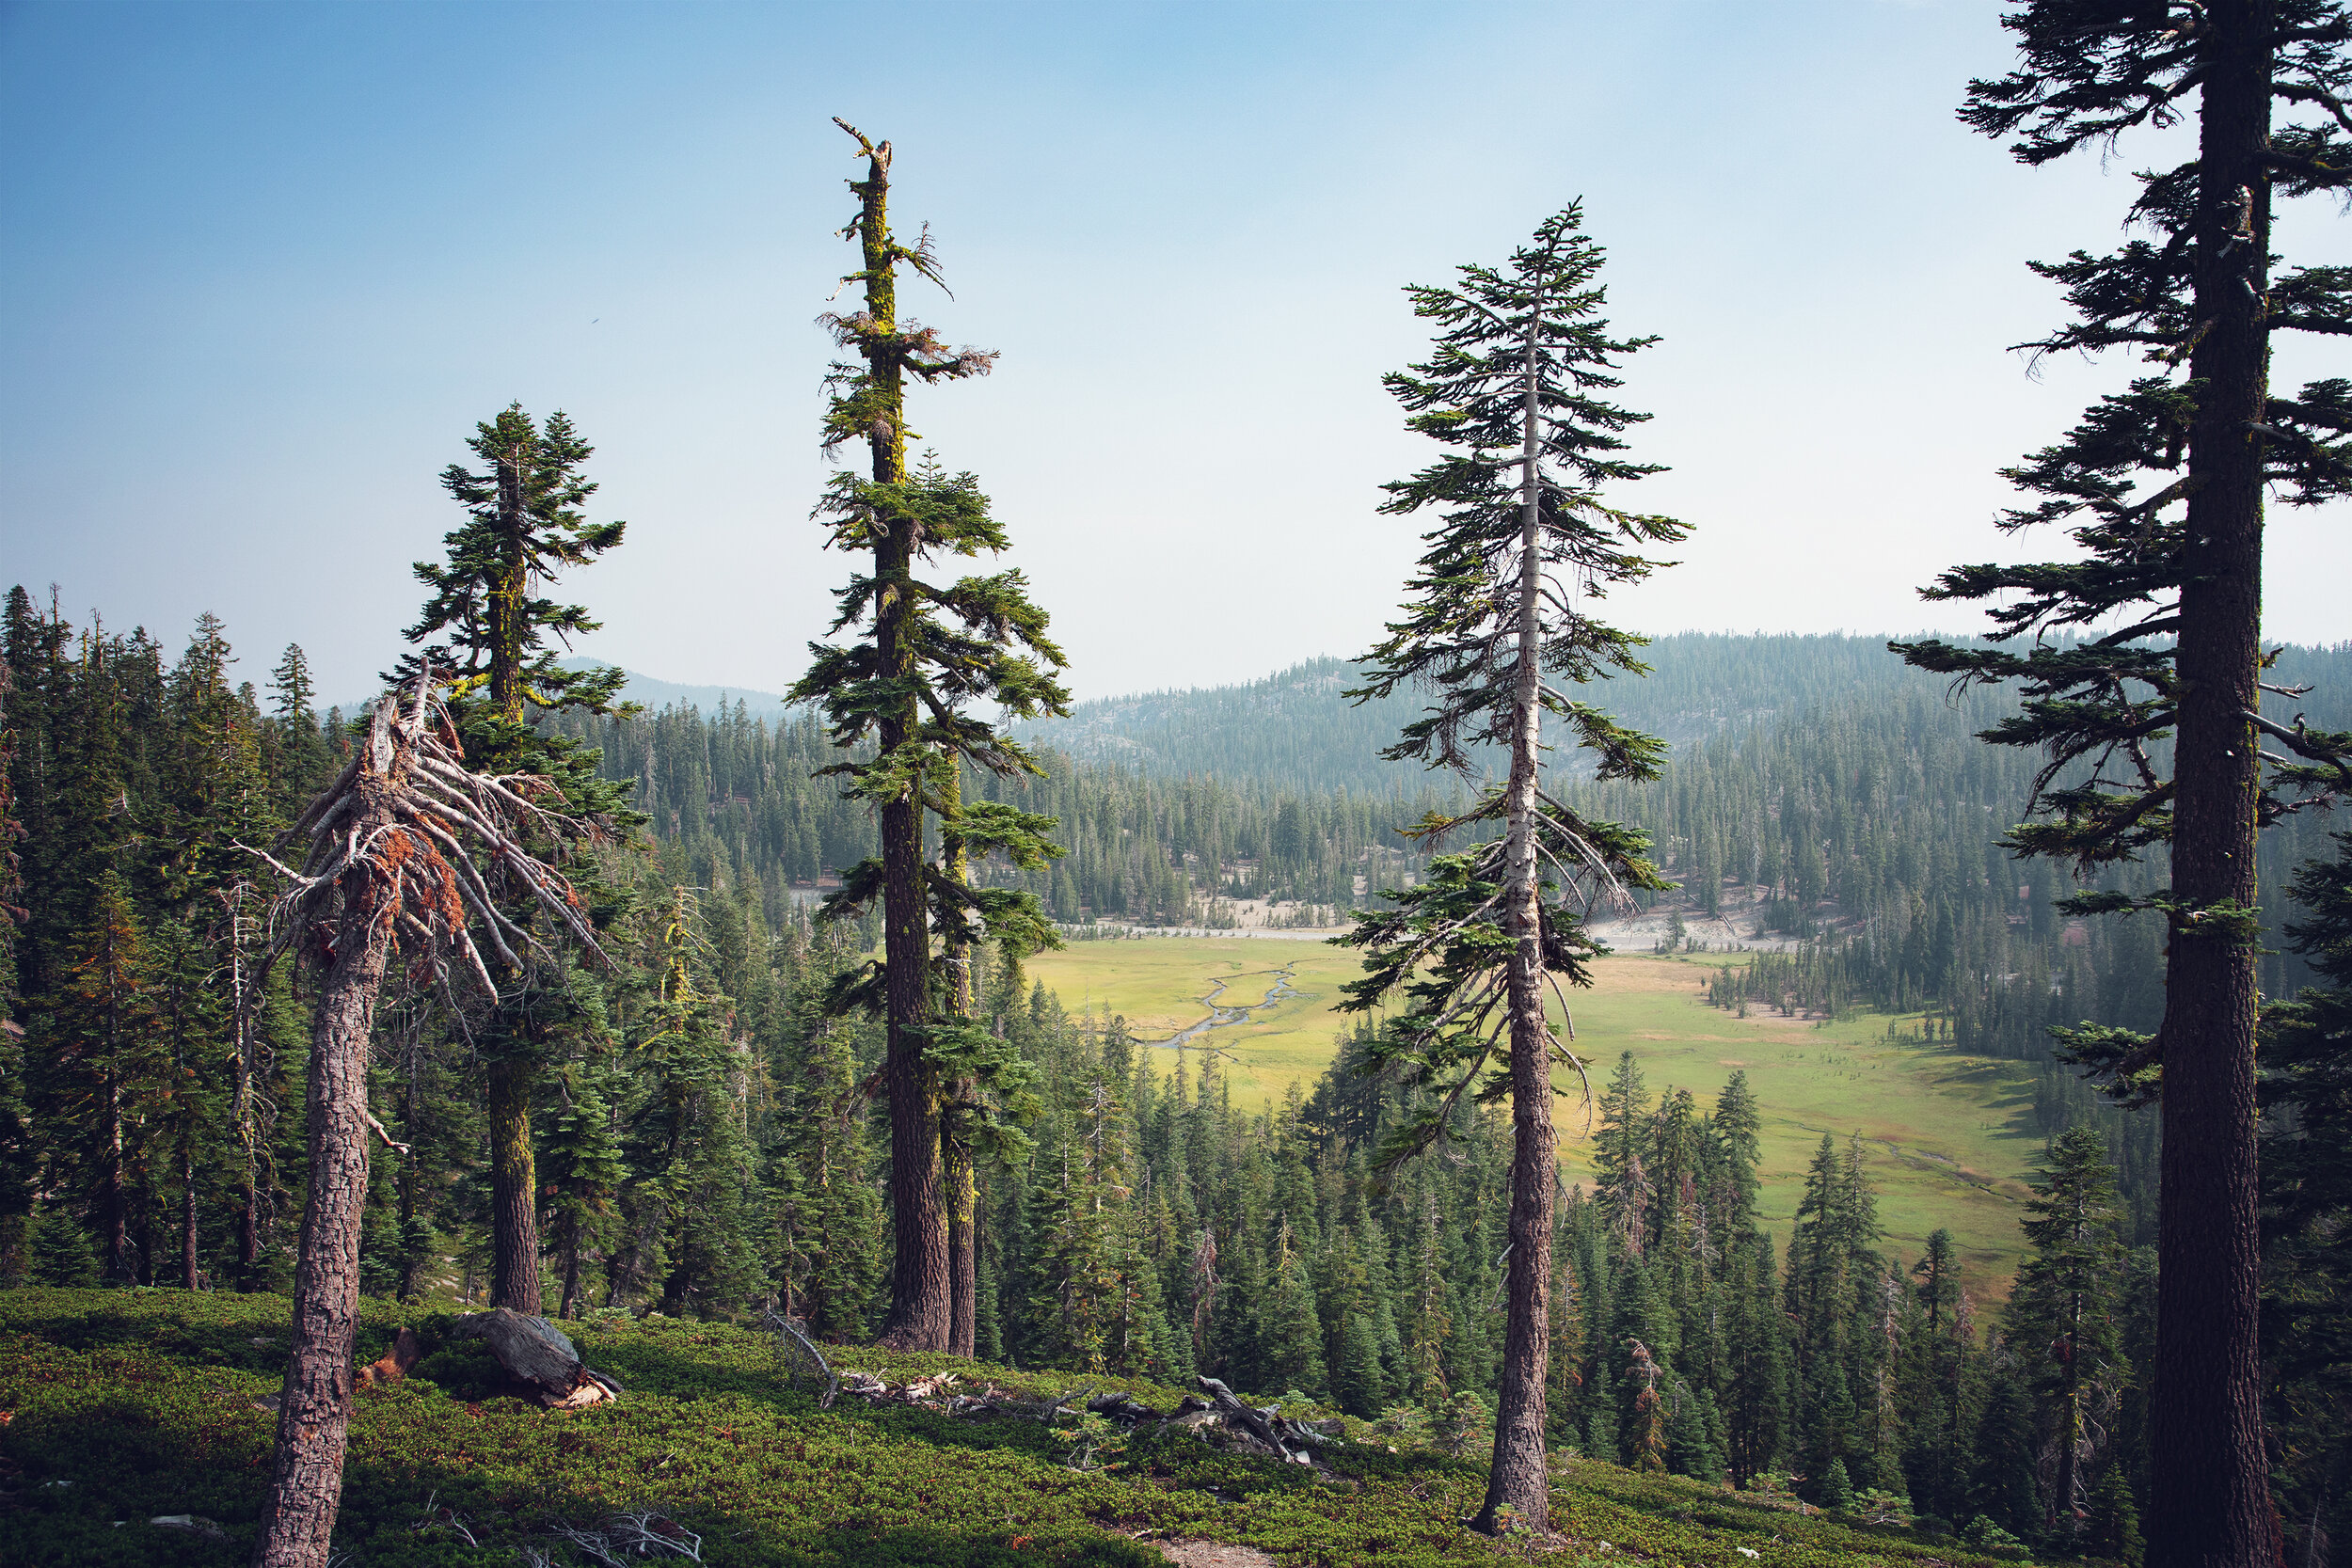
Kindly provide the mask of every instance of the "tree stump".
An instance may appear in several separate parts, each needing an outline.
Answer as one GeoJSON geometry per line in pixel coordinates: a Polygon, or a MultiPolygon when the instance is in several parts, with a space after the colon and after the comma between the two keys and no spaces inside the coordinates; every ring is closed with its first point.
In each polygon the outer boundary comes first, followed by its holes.
{"type": "Polygon", "coordinates": [[[404,1326],[397,1330],[393,1345],[382,1358],[359,1370],[357,1380],[359,1386],[385,1385],[403,1381],[421,1356],[420,1343],[413,1330],[404,1326]]]}
{"type": "Polygon", "coordinates": [[[548,1320],[500,1307],[487,1312],[460,1317],[453,1331],[453,1338],[483,1338],[516,1386],[516,1391],[551,1409],[578,1408],[615,1398],[621,1393],[618,1379],[584,1367],[573,1343],[548,1320]]]}

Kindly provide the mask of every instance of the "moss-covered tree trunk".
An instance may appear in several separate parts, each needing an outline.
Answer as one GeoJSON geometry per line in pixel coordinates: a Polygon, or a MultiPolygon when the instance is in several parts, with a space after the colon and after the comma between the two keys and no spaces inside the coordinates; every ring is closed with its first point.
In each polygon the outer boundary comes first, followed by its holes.
{"type": "Polygon", "coordinates": [[[532,1138],[531,1100],[535,1074],[519,1040],[508,1040],[505,1053],[490,1063],[485,1079],[491,1179],[492,1307],[503,1307],[527,1315],[538,1315],[543,1309],[535,1218],[535,1176],[532,1138]]]}
{"type": "MultiPolygon", "coordinates": [[[[503,1006],[499,1055],[489,1063],[485,1085],[491,1176],[492,1305],[533,1316],[543,1312],[535,1206],[536,1185],[531,1111],[537,1067],[527,997],[503,1006]]],[[[501,718],[510,724],[523,723],[526,711],[523,669],[528,623],[529,575],[522,451],[502,454],[497,467],[501,554],[498,578],[486,599],[490,633],[490,695],[501,718]]]]}
{"type": "MultiPolygon", "coordinates": [[[[930,938],[924,884],[922,805],[913,783],[879,811],[882,855],[887,1042],[885,1077],[892,1129],[893,1289],[882,1342],[910,1351],[947,1351],[952,1334],[952,1291],[939,1129],[943,1095],[921,1032],[930,1020],[930,938]]],[[[857,229],[865,263],[863,284],[870,325],[866,355],[873,395],[867,436],[874,483],[896,485],[906,478],[903,349],[898,345],[895,273],[898,257],[887,220],[888,143],[869,154],[867,179],[851,184],[861,200],[857,229]]],[[[904,683],[904,694],[877,724],[880,753],[886,757],[915,741],[920,716],[916,692],[915,608],[910,594],[916,551],[909,518],[875,531],[877,675],[904,683]]]]}

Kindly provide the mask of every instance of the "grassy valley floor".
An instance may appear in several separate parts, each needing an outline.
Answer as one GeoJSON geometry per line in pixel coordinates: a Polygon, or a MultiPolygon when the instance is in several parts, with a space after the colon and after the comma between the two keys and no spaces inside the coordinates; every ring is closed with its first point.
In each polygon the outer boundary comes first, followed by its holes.
{"type": "MultiPolygon", "coordinates": [[[[619,1403],[558,1414],[487,1393],[478,1350],[436,1348],[450,1320],[383,1302],[365,1303],[359,1359],[379,1355],[401,1322],[420,1328],[428,1354],[405,1383],[358,1392],[337,1546],[351,1568],[590,1563],[557,1534],[646,1510],[663,1540],[699,1539],[700,1560],[719,1568],[1006,1568],[1044,1563],[1162,1568],[1159,1543],[1205,1540],[1255,1547],[1283,1568],[1488,1563],[1539,1556],[1564,1563],[1728,1568],[1958,1568],[1986,1560],[1891,1528],[1797,1513],[1785,1502],[1563,1459],[1554,1513],[1567,1538],[1541,1550],[1529,1541],[1493,1543],[1460,1527],[1483,1490],[1483,1465],[1349,1426],[1361,1440],[1333,1450],[1324,1470],[1227,1453],[1183,1433],[1132,1443],[1104,1468],[1069,1468],[1070,1433],[1031,1419],[842,1402],[821,1413],[809,1386],[790,1385],[771,1340],[735,1326],[659,1319],[567,1324],[591,1365],[618,1374],[628,1390],[619,1403]]],[[[0,1293],[0,1562],[26,1567],[230,1568],[249,1557],[266,1478],[274,1418],[255,1403],[281,1385],[289,1307],[280,1296],[23,1289],[0,1293]],[[151,1521],[192,1514],[215,1532],[197,1535],[151,1521]]],[[[898,1379],[952,1366],[971,1384],[1057,1394],[1095,1382],[1168,1408],[1177,1392],[1138,1383],[849,1350],[840,1360],[898,1379]]]]}
{"type": "MultiPolygon", "coordinates": [[[[1686,1086],[1707,1105],[1733,1071],[1744,1069],[1764,1115],[1762,1217],[1785,1243],[1808,1164],[1824,1133],[1863,1138],[1889,1248],[1915,1258],[1932,1228],[1948,1227],[1963,1248],[1964,1280],[1974,1295],[2004,1294],[2022,1245],[2017,1227],[2026,1175],[2042,1148],[2032,1124],[2028,1080],[2012,1064],[1888,1036],[1884,1015],[1860,1014],[1832,1023],[1778,1018],[1755,1008],[1745,1020],[1704,1004],[1708,974],[1740,954],[1664,958],[1621,954],[1597,962],[1593,990],[1575,994],[1577,1047],[1593,1063],[1597,1091],[1621,1051],[1632,1051],[1653,1095],[1686,1086]]],[[[1278,1103],[1293,1083],[1308,1088],[1329,1064],[1348,1021],[1335,1011],[1341,983],[1361,973],[1354,951],[1310,941],[1210,937],[1076,942],[1031,960],[1030,971],[1074,1011],[1090,1006],[1124,1015],[1142,1039],[1162,1040],[1206,1018],[1216,980],[1227,982],[1218,1004],[1231,1007],[1260,1002],[1279,972],[1295,992],[1195,1041],[1218,1050],[1237,1107],[1278,1103]]],[[[1590,1180],[1591,1152],[1580,1103],[1573,1096],[1560,1103],[1562,1155],[1572,1180],[1590,1180]]]]}

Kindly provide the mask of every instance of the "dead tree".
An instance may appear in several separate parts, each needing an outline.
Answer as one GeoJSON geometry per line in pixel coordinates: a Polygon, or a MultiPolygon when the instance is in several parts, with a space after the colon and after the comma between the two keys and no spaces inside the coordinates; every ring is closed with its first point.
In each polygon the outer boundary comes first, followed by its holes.
{"type": "Polygon", "coordinates": [[[282,842],[309,847],[300,871],[256,850],[289,884],[272,908],[272,958],[294,947],[321,970],[308,1085],[310,1192],[301,1227],[288,1377],[279,1406],[274,1468],[255,1568],[324,1568],[337,1514],[351,1402],[360,1231],[372,1132],[398,1148],[368,1109],[366,1073],[374,1008],[396,946],[421,979],[446,987],[453,966],[494,997],[497,991],[473,932],[510,968],[522,967],[515,949],[539,947],[532,934],[501,911],[490,879],[527,891],[590,952],[603,958],[569,882],[520,846],[521,824],[548,828],[557,844],[601,838],[601,825],[557,816],[533,802],[553,787],[539,776],[473,774],[464,768],[462,744],[426,677],[377,701],[353,760],[303,814],[282,842]]]}

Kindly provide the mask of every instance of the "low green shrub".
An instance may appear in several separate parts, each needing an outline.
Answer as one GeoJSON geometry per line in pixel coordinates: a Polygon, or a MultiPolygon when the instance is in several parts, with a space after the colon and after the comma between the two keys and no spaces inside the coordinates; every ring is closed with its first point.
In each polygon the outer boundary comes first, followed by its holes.
{"type": "MultiPolygon", "coordinates": [[[[358,1394],[337,1544],[356,1568],[506,1568],[526,1544],[556,1564],[592,1561],[555,1532],[600,1530],[626,1513],[649,1511],[701,1537],[702,1560],[718,1568],[1163,1568],[1149,1541],[1195,1537],[1254,1545],[1288,1568],[1380,1563],[1407,1568],[1490,1568],[1498,1545],[1462,1528],[1484,1493],[1484,1455],[1397,1443],[1359,1421],[1318,1468],[1243,1454],[1185,1429],[1110,1434],[1080,1418],[954,1418],[941,1411],[845,1399],[824,1412],[808,1384],[789,1384],[775,1341],[749,1328],[667,1319],[566,1323],[589,1363],[622,1379],[621,1402],[565,1413],[488,1394],[479,1346],[447,1338],[448,1322],[373,1299],[362,1304],[361,1360],[374,1359],[406,1322],[427,1352],[409,1380],[358,1394]]],[[[274,1417],[255,1402],[279,1387],[288,1338],[283,1297],[26,1288],[0,1297],[0,1564],[232,1568],[250,1554],[269,1463],[274,1417]],[[183,1513],[215,1521],[228,1539],[215,1542],[148,1522],[183,1513]]],[[[1581,1462],[1562,1465],[1553,1515],[1575,1540],[1562,1559],[1694,1568],[1908,1568],[1931,1554],[1958,1568],[1968,1557],[1692,1482],[1581,1462]]],[[[896,1381],[954,1369],[967,1386],[1050,1398],[1087,1387],[1082,1378],[849,1349],[829,1355],[896,1381]]],[[[1180,1390],[1117,1380],[1149,1404],[1172,1407],[1180,1390]]]]}

